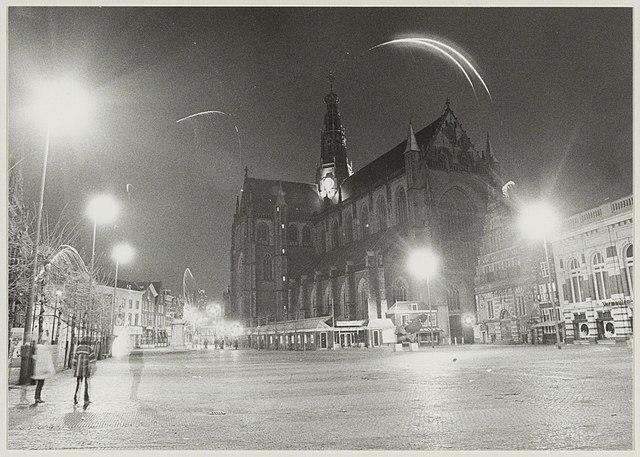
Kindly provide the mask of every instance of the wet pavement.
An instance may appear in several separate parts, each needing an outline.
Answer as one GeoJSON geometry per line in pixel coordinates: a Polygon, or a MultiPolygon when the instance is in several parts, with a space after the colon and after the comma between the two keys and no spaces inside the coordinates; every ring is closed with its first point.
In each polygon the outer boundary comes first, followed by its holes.
{"type": "MultiPolygon", "coordinates": [[[[74,379],[68,370],[47,381],[43,391],[44,405],[19,407],[20,390],[10,389],[8,396],[8,449],[114,448],[123,449],[414,449],[437,450],[490,449],[630,449],[632,445],[632,350],[625,346],[569,346],[559,350],[551,346],[476,346],[431,348],[417,352],[394,353],[387,349],[358,349],[333,351],[287,352],[216,349],[167,354],[146,352],[141,358],[120,357],[99,362],[97,375],[90,382],[91,403],[86,411],[73,405],[74,379]]],[[[32,402],[34,387],[29,386],[28,399],[32,402]]]]}

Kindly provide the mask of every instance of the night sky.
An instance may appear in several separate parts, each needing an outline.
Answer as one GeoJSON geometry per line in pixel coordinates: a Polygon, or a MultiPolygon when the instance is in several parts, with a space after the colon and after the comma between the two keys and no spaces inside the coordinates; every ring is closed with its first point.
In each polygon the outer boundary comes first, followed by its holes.
{"type": "MultiPolygon", "coordinates": [[[[329,70],[336,71],[334,88],[340,97],[349,155],[356,170],[406,138],[409,119],[420,129],[442,114],[446,97],[478,149],[482,149],[487,130],[504,175],[526,193],[548,195],[567,214],[632,192],[632,24],[631,9],[389,9],[55,8],[9,8],[9,149],[23,158],[26,198],[36,202],[45,134],[30,112],[34,79],[70,74],[91,90],[97,106],[88,131],[52,138],[44,211],[55,220],[63,206],[68,217],[82,217],[89,193],[111,192],[127,203],[116,227],[100,227],[97,250],[104,257],[115,240],[127,239],[139,251],[135,263],[121,268],[120,275],[133,280],[159,280],[178,293],[185,266],[212,298],[219,298],[229,282],[230,226],[245,164],[253,177],[312,182],[320,155],[320,135],[329,70]],[[426,36],[444,39],[471,56],[493,95],[493,102],[479,89],[477,100],[461,72],[441,57],[414,48],[388,47],[368,52],[368,48],[399,36],[426,36]],[[234,116],[214,115],[176,124],[178,119],[201,110],[222,110],[234,116]],[[240,132],[242,158],[235,135],[234,120],[240,132]],[[129,201],[125,189],[127,182],[133,186],[129,201]]],[[[78,249],[87,261],[90,254],[90,221],[78,249]]]]}

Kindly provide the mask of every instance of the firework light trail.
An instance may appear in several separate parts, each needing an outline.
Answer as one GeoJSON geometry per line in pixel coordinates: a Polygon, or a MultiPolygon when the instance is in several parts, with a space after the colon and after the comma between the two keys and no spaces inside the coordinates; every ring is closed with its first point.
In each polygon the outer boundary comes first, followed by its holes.
{"type": "Polygon", "coordinates": [[[377,45],[370,48],[369,51],[383,46],[399,44],[414,45],[422,46],[439,52],[456,65],[463,73],[470,85],[477,99],[476,91],[473,83],[468,73],[463,66],[463,64],[467,66],[479,80],[485,89],[490,99],[492,99],[490,92],[482,77],[473,65],[461,52],[450,46],[440,41],[429,38],[417,37],[401,38],[388,41],[377,45]]]}
{"type": "Polygon", "coordinates": [[[242,164],[242,149],[241,140],[238,127],[234,120],[234,118],[232,115],[222,111],[216,110],[208,110],[206,111],[198,112],[182,118],[177,120],[176,123],[179,123],[189,119],[195,118],[199,116],[208,115],[218,114],[228,116],[232,121],[234,125],[234,129],[236,133],[241,164],[242,164]]]}

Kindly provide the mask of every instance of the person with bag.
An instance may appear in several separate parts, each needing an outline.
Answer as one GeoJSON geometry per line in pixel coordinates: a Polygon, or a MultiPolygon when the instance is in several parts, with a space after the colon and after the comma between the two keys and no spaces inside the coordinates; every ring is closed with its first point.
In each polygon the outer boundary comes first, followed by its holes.
{"type": "Polygon", "coordinates": [[[49,346],[41,339],[35,347],[35,351],[32,357],[34,362],[31,378],[36,381],[35,398],[35,404],[44,403],[44,400],[42,400],[41,395],[45,379],[52,377],[55,373],[55,369],[51,352],[49,346]]]}
{"type": "Polygon", "coordinates": [[[84,404],[83,408],[86,409],[90,402],[89,395],[89,377],[96,373],[96,360],[95,353],[88,338],[84,338],[76,349],[73,362],[74,376],[76,379],[76,386],[74,396],[74,405],[78,405],[77,395],[81,384],[84,378],[84,404]]]}

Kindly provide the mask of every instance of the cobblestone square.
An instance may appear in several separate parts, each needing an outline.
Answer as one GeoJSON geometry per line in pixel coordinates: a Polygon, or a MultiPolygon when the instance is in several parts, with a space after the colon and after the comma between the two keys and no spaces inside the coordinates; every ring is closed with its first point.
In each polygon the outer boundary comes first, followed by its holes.
{"type": "MultiPolygon", "coordinates": [[[[145,354],[137,396],[133,390],[133,371],[126,357],[101,361],[90,386],[92,402],[86,411],[73,406],[74,379],[68,370],[45,382],[42,405],[19,408],[20,391],[16,389],[9,390],[8,443],[10,449],[52,449],[75,448],[117,449],[422,449],[426,450],[519,449],[630,449],[632,445],[632,351],[626,346],[587,346],[569,346],[559,350],[550,346],[484,346],[442,347],[415,352],[393,353],[387,349],[297,352],[241,350],[216,350],[145,354]]],[[[28,389],[31,402],[34,387],[28,389]]]]}

